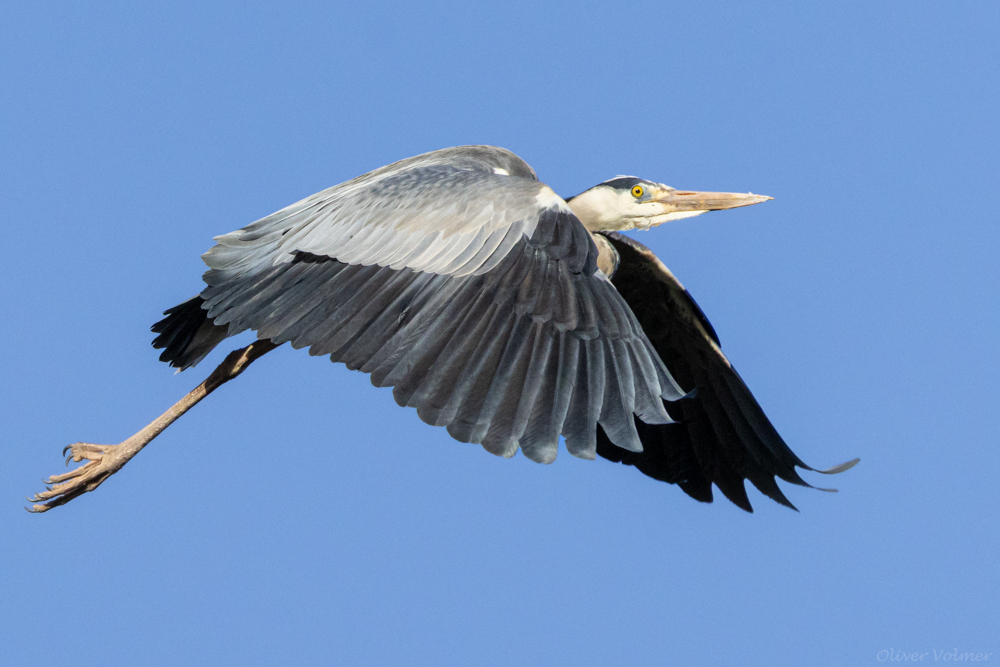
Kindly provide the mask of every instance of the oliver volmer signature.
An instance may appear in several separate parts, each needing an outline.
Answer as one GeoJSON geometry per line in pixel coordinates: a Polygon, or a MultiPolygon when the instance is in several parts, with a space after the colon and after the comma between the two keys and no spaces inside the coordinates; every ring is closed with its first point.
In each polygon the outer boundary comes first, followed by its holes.
{"type": "Polygon", "coordinates": [[[994,653],[986,652],[960,651],[958,648],[926,651],[904,651],[893,648],[880,650],[876,655],[876,660],[884,662],[920,662],[924,661],[947,662],[987,662],[994,653]]]}

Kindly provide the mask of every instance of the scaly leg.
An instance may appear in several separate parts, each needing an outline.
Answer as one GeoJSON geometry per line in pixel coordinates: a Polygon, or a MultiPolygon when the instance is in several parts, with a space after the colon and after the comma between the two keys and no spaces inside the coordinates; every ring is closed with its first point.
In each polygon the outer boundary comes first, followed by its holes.
{"type": "Polygon", "coordinates": [[[231,352],[208,378],[158,418],[139,432],[117,445],[101,445],[79,442],[64,448],[63,453],[69,452],[65,463],[87,460],[84,465],[66,473],[52,476],[45,480],[46,490],[28,499],[35,504],[27,511],[40,513],[64,504],[84,493],[94,490],[109,477],[120,469],[144,447],[179,417],[221,385],[236,377],[255,360],[278,346],[268,340],[258,340],[247,347],[231,352]]]}

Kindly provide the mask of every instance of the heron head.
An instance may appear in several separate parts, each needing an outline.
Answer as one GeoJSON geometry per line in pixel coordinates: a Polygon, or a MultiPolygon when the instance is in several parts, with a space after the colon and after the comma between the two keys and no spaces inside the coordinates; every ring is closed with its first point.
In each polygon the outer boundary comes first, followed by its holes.
{"type": "Polygon", "coordinates": [[[592,231],[620,231],[634,229],[646,229],[670,221],[696,216],[709,211],[741,207],[759,203],[773,198],[749,193],[703,192],[678,190],[663,184],[629,176],[618,176],[595,186],[566,201],[585,227],[592,231]]]}

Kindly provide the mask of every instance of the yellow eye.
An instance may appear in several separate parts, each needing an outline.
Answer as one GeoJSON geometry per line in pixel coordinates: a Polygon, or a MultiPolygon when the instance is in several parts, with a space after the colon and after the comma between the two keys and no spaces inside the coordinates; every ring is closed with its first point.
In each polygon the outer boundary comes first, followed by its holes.
{"type": "Polygon", "coordinates": [[[631,190],[631,194],[636,198],[641,198],[644,192],[643,187],[639,185],[635,185],[631,190]]]}

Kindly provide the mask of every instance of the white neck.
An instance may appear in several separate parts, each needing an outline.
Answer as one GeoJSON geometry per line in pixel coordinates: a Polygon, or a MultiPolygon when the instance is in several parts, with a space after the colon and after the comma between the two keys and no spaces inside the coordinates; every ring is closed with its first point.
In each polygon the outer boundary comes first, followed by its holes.
{"type": "Polygon", "coordinates": [[[632,199],[631,195],[606,187],[597,187],[581,194],[566,203],[589,231],[611,231],[632,229],[635,225],[630,222],[629,206],[635,207],[628,199],[632,199]]]}

